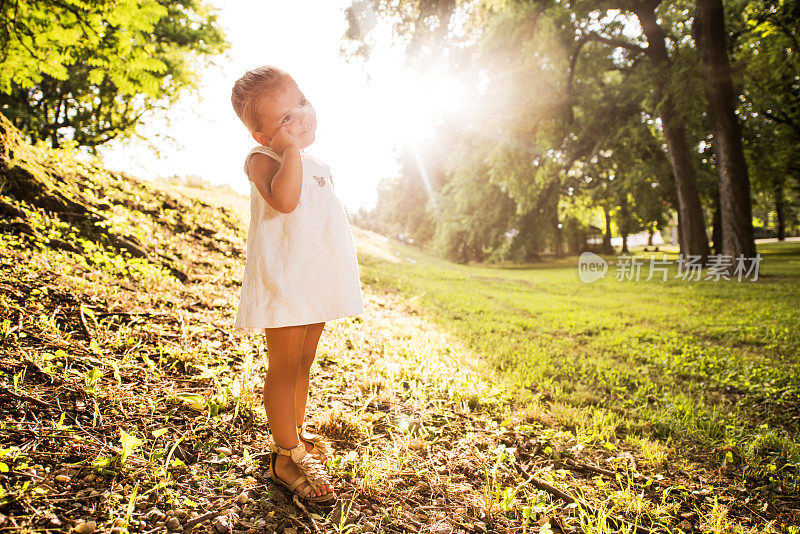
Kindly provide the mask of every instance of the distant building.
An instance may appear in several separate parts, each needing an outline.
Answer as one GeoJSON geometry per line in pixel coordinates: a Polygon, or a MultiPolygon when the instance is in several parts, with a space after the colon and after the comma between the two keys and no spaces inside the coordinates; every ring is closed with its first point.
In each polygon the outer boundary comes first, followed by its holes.
{"type": "MultiPolygon", "coordinates": [[[[649,232],[645,231],[642,231],[637,233],[629,235],[627,239],[628,248],[629,247],[648,246],[649,232]]],[[[652,245],[659,246],[665,244],[660,231],[656,230],[653,234],[652,245]]],[[[621,247],[623,241],[622,237],[612,237],[611,242],[612,246],[621,247]]],[[[673,239],[677,240],[677,236],[673,239]]]]}

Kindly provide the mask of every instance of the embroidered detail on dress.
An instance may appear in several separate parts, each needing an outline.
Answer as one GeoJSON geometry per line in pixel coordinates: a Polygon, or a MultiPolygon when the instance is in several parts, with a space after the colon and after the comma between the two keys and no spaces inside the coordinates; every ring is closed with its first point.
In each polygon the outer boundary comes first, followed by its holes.
{"type": "Polygon", "coordinates": [[[325,176],[312,176],[316,179],[318,186],[323,187],[324,187],[326,181],[325,176]]]}

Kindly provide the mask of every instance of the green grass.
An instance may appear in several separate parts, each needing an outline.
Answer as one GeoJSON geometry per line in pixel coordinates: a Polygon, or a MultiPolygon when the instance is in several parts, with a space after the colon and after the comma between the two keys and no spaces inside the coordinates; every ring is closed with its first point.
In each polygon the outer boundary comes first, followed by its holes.
{"type": "MultiPolygon", "coordinates": [[[[758,279],[689,281],[676,278],[676,265],[671,263],[668,280],[646,279],[647,262],[640,280],[616,280],[613,263],[604,279],[589,284],[579,281],[575,256],[529,266],[493,267],[454,264],[428,257],[416,248],[358,232],[360,269],[363,283],[403,294],[420,312],[479,352],[505,377],[510,391],[521,399],[550,401],[554,417],[581,440],[610,447],[627,437],[637,443],[670,443],[672,458],[682,457],[722,468],[754,489],[767,487],[779,493],[800,492],[800,447],[797,442],[800,425],[800,334],[796,327],[800,313],[800,243],[759,245],[762,260],[758,279]],[[376,246],[385,250],[376,256],[376,246]]],[[[649,253],[633,252],[646,261],[649,253]]],[[[666,258],[674,260],[678,255],[671,251],[666,258]]]]}

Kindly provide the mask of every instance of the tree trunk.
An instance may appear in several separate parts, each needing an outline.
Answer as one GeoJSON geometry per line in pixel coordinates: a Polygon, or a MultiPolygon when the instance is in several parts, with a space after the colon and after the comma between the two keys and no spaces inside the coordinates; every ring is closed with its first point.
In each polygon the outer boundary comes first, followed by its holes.
{"type": "Polygon", "coordinates": [[[661,124],[676,185],[678,203],[679,223],[678,231],[681,252],[685,255],[699,255],[703,264],[707,262],[709,248],[697,185],[695,171],[685,129],[676,114],[672,90],[667,82],[670,68],[670,61],[665,42],[664,32],[657,22],[653,2],[638,4],[634,9],[648,42],[647,53],[653,66],[654,76],[654,95],[658,105],[661,124]]]}
{"type": "Polygon", "coordinates": [[[611,244],[611,224],[610,211],[608,206],[604,205],[603,207],[605,219],[605,233],[603,236],[603,243],[602,247],[604,253],[609,254],[613,254],[614,250],[611,244]]]}
{"type": "Polygon", "coordinates": [[[735,113],[735,98],[727,50],[727,37],[722,0],[696,0],[693,32],[699,57],[702,63],[707,97],[707,107],[713,138],[712,145],[716,156],[722,231],[722,253],[736,259],[740,254],[747,258],[755,258],[756,251],[753,234],[749,176],[743,149],[741,128],[735,113]]]}
{"type": "Polygon", "coordinates": [[[653,241],[654,231],[652,227],[652,226],[648,228],[648,241],[647,245],[650,246],[654,245],[653,244],[653,241]]]}
{"type": "Polygon", "coordinates": [[[563,256],[564,252],[562,233],[562,228],[558,226],[560,225],[558,207],[560,198],[559,197],[559,192],[557,182],[552,182],[548,192],[550,197],[549,202],[549,207],[552,227],[553,231],[554,247],[554,252],[557,257],[563,256]]]}
{"type": "Polygon", "coordinates": [[[631,216],[630,205],[629,207],[627,196],[623,195],[619,200],[619,207],[617,223],[618,223],[618,227],[622,236],[622,243],[621,254],[629,253],[627,239],[630,233],[631,227],[631,216]]]}
{"type": "Polygon", "coordinates": [[[557,225],[559,224],[557,211],[553,218],[553,227],[554,235],[553,233],[554,245],[554,252],[557,257],[563,256],[564,252],[562,238],[562,229],[557,225]]]}
{"type": "Polygon", "coordinates": [[[712,235],[713,249],[715,254],[722,254],[723,231],[721,223],[721,212],[719,202],[719,196],[717,195],[714,200],[714,204],[712,222],[712,235]]]}
{"type": "Polygon", "coordinates": [[[777,182],[775,190],[775,205],[777,217],[777,236],[780,242],[785,240],[785,223],[784,198],[783,183],[777,182]]]}

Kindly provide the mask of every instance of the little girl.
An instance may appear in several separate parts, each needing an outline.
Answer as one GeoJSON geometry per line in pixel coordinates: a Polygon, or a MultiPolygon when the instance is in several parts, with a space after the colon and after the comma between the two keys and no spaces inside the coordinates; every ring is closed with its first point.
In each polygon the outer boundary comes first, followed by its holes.
{"type": "Polygon", "coordinates": [[[309,501],[331,503],[335,495],[322,461],[331,456],[327,444],[317,436],[303,433],[310,369],[325,322],[362,313],[364,309],[353,237],[342,205],[335,194],[329,166],[303,150],[315,141],[316,117],[314,109],[291,76],[278,68],[265,66],[247,72],[235,84],[232,91],[233,108],[258,144],[246,156],[244,169],[251,183],[251,218],[247,239],[247,250],[241,296],[234,328],[241,331],[264,332],[268,351],[268,365],[263,398],[272,435],[270,477],[309,501]]]}

